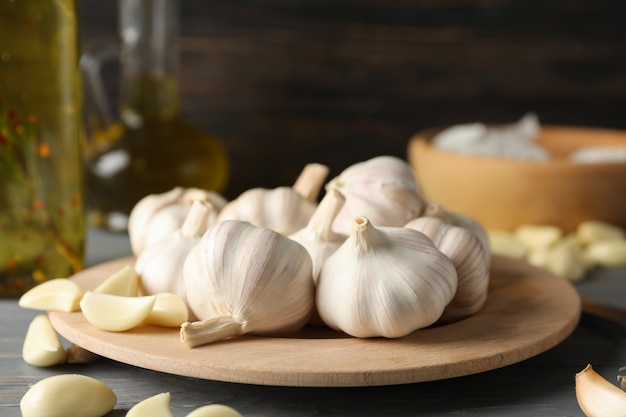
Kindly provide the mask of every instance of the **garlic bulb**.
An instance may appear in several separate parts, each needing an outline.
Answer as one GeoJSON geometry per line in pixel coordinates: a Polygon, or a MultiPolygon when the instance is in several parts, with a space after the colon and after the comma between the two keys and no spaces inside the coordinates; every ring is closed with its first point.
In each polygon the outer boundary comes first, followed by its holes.
{"type": "Polygon", "coordinates": [[[177,187],[164,193],[147,195],[134,206],[130,214],[128,226],[128,232],[133,253],[136,257],[147,247],[153,243],[167,236],[182,225],[194,201],[198,200],[210,203],[213,207],[212,218],[208,219],[210,224],[214,223],[218,213],[227,203],[226,199],[217,193],[196,188],[187,188],[177,187]]]}
{"type": "Polygon", "coordinates": [[[441,204],[435,203],[428,203],[426,206],[421,216],[432,217],[438,218],[452,225],[465,228],[475,234],[487,252],[488,256],[490,257],[491,253],[488,233],[479,222],[468,216],[458,213],[446,210],[441,204]]]}
{"type": "Polygon", "coordinates": [[[356,337],[378,337],[396,338],[407,335],[418,329],[429,326],[437,321],[454,295],[457,287],[456,271],[450,259],[437,249],[430,239],[421,232],[402,227],[374,227],[366,217],[357,217],[352,224],[352,233],[340,248],[327,259],[323,266],[318,279],[316,304],[320,317],[330,327],[356,337]]]}
{"type": "Polygon", "coordinates": [[[313,267],[313,275],[314,281],[316,281],[323,263],[345,240],[347,236],[335,233],[332,229],[333,222],[337,214],[345,202],[345,198],[337,189],[330,189],[321,201],[306,226],[288,237],[296,241],[305,247],[311,256],[313,267]]]}
{"type": "Polygon", "coordinates": [[[328,167],[320,164],[307,164],[292,187],[283,186],[274,189],[256,188],[247,190],[225,206],[221,211],[218,217],[218,221],[227,220],[243,220],[259,227],[266,227],[286,236],[295,232],[306,225],[317,206],[316,200],[325,179],[328,174],[328,167]]]}
{"type": "Polygon", "coordinates": [[[437,218],[429,217],[420,217],[409,222],[404,226],[423,233],[431,239],[437,248],[443,252],[452,262],[456,268],[458,283],[456,292],[452,300],[445,308],[439,322],[452,322],[472,315],[479,311],[486,302],[489,282],[490,268],[490,260],[483,246],[477,237],[470,231],[464,228],[451,225],[437,218]]]}
{"type": "Polygon", "coordinates": [[[301,327],[308,321],[314,305],[314,285],[312,275],[312,261],[306,249],[298,243],[272,230],[254,226],[247,222],[238,220],[224,220],[210,227],[201,240],[190,252],[184,265],[183,271],[188,303],[192,311],[201,321],[181,325],[181,341],[191,347],[247,333],[264,334],[293,330],[301,327]]]}
{"type": "Polygon", "coordinates": [[[186,302],[186,291],[182,271],[185,260],[192,247],[198,243],[208,228],[208,220],[212,211],[212,207],[209,203],[199,200],[195,200],[182,226],[168,236],[146,248],[137,258],[135,265],[135,270],[139,276],[142,289],[148,294],[155,294],[168,292],[176,295],[186,302]]]}
{"type": "Polygon", "coordinates": [[[400,227],[420,214],[425,204],[418,192],[418,188],[414,174],[408,163],[398,158],[390,156],[380,156],[350,166],[327,184],[327,189],[336,188],[345,196],[346,202],[335,221],[333,227],[336,232],[349,235],[353,219],[358,216],[366,216],[375,226],[395,226],[400,227]]]}

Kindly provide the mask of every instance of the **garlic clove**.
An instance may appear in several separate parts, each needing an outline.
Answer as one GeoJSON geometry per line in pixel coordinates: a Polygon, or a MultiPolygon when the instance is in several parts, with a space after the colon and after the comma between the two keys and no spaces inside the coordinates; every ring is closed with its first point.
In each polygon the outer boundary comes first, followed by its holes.
{"type": "Polygon", "coordinates": [[[68,312],[78,311],[80,308],[79,303],[85,291],[77,284],[73,281],[65,278],[56,278],[42,283],[32,288],[22,295],[18,301],[18,305],[23,308],[42,310],[68,312]]]}
{"type": "Polygon", "coordinates": [[[511,232],[499,230],[490,230],[488,233],[489,243],[492,253],[517,259],[525,259],[528,253],[527,247],[517,240],[514,234],[511,232]]]}
{"type": "Polygon", "coordinates": [[[155,295],[154,305],[149,314],[144,321],[144,324],[149,324],[164,327],[178,327],[189,319],[188,309],[186,304],[181,298],[174,294],[170,293],[160,293],[155,295]]]}
{"type": "Polygon", "coordinates": [[[171,397],[169,392],[165,392],[153,396],[143,400],[132,407],[127,411],[126,417],[173,417],[170,407],[170,401],[171,397]]]}
{"type": "Polygon", "coordinates": [[[220,404],[210,404],[198,408],[189,413],[186,417],[243,417],[239,412],[232,408],[228,406],[220,404]]]}
{"type": "Polygon", "coordinates": [[[156,296],[128,297],[87,291],[79,304],[86,320],[98,328],[109,331],[125,331],[134,328],[146,320],[152,310],[155,303],[156,296]]]}
{"type": "Polygon", "coordinates": [[[619,417],[626,416],[626,393],[616,386],[612,384],[601,376],[588,364],[583,370],[576,374],[575,378],[576,388],[576,398],[581,409],[587,417],[619,417]]]}
{"type": "Polygon", "coordinates": [[[395,226],[400,227],[409,221],[419,216],[425,206],[425,202],[419,194],[415,176],[409,164],[400,158],[389,156],[381,156],[351,165],[330,181],[327,185],[327,189],[336,188],[345,196],[346,202],[334,221],[334,230],[338,233],[346,235],[351,234],[351,224],[355,217],[360,216],[366,217],[377,226],[395,226]]]}
{"type": "Polygon", "coordinates": [[[23,417],[96,417],[103,416],[112,410],[117,402],[117,398],[113,391],[105,384],[93,378],[75,374],[63,374],[46,378],[31,386],[20,401],[20,408],[23,417]]]}
{"type": "Polygon", "coordinates": [[[543,250],[555,245],[563,236],[563,232],[559,227],[548,225],[528,225],[521,225],[514,230],[514,235],[518,241],[528,248],[529,251],[538,250],[543,250]]]}
{"type": "Polygon", "coordinates": [[[47,316],[42,314],[35,317],[29,325],[24,341],[22,351],[22,356],[26,363],[33,366],[40,367],[47,367],[59,364],[64,363],[66,359],[66,353],[59,337],[50,322],[47,316]]]}
{"type": "Polygon", "coordinates": [[[626,265],[626,239],[621,238],[619,239],[609,239],[596,241],[588,244],[584,249],[583,255],[586,263],[591,267],[598,266],[596,267],[616,268],[621,267],[626,265]]]}
{"type": "Polygon", "coordinates": [[[590,220],[580,223],[576,231],[576,236],[582,245],[586,245],[603,240],[620,239],[625,238],[625,231],[620,227],[603,222],[590,220]]]}
{"type": "Polygon", "coordinates": [[[131,265],[126,265],[103,281],[94,291],[95,292],[104,293],[123,296],[134,297],[138,295],[139,279],[137,274],[131,265]]]}

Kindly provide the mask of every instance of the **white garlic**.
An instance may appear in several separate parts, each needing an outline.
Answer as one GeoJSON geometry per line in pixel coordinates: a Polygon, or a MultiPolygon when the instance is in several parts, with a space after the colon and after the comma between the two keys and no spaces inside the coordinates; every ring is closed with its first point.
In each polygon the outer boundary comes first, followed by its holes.
{"type": "Polygon", "coordinates": [[[346,202],[336,218],[333,227],[337,233],[349,235],[353,219],[358,216],[367,217],[375,226],[395,226],[400,227],[417,216],[422,212],[425,203],[419,194],[415,176],[409,164],[400,158],[389,156],[381,156],[351,165],[330,181],[327,185],[327,190],[335,188],[345,196],[346,202]]]}
{"type": "Polygon", "coordinates": [[[259,227],[266,227],[284,235],[290,235],[305,226],[315,210],[317,205],[316,200],[323,185],[329,169],[324,165],[312,163],[307,164],[292,187],[284,186],[272,189],[260,188],[253,188],[246,191],[230,202],[219,212],[218,221],[227,220],[243,220],[259,227]]]}
{"type": "Polygon", "coordinates": [[[316,304],[321,318],[328,326],[356,337],[374,337],[379,336],[394,338],[405,336],[416,330],[433,324],[440,318],[446,306],[452,300],[457,288],[457,275],[451,260],[434,246],[431,240],[421,232],[403,227],[374,227],[366,217],[357,217],[352,224],[352,233],[340,248],[327,259],[323,266],[318,280],[316,304]]]}
{"type": "Polygon", "coordinates": [[[219,404],[210,404],[197,408],[190,413],[185,417],[243,417],[240,413],[231,407],[225,405],[219,404]]]}
{"type": "Polygon", "coordinates": [[[175,294],[186,302],[186,292],[182,272],[184,262],[191,248],[196,245],[208,228],[209,218],[213,207],[208,203],[196,199],[193,204],[182,226],[166,237],[146,248],[137,258],[135,265],[135,269],[139,275],[142,288],[148,294],[155,294],[167,292],[175,294]]]}
{"type": "Polygon", "coordinates": [[[117,397],[108,386],[96,379],[82,375],[72,374],[62,374],[46,378],[36,383],[25,393],[20,402],[20,408],[23,417],[99,417],[103,416],[112,410],[117,402],[117,397]]]}
{"type": "Polygon", "coordinates": [[[138,295],[139,285],[139,278],[136,272],[132,266],[126,265],[104,280],[94,291],[95,292],[105,293],[115,295],[134,297],[138,295]]]}
{"type": "Polygon", "coordinates": [[[24,361],[30,365],[40,367],[46,367],[64,363],[66,359],[66,353],[59,337],[50,322],[47,315],[43,314],[36,316],[30,323],[23,343],[22,354],[24,361]]]}
{"type": "Polygon", "coordinates": [[[203,201],[211,204],[215,215],[209,219],[210,223],[215,222],[218,212],[228,203],[224,197],[217,193],[196,188],[188,188],[176,187],[166,192],[147,195],[134,206],[129,217],[128,232],[133,253],[136,257],[147,247],[167,236],[182,226],[194,201],[203,201]]]}
{"type": "Polygon", "coordinates": [[[169,392],[161,393],[145,399],[136,404],[128,410],[126,417],[173,417],[170,407],[170,399],[171,397],[169,392]]]}
{"type": "Polygon", "coordinates": [[[587,417],[626,417],[626,392],[609,382],[600,375],[588,364],[583,370],[576,374],[575,381],[576,398],[581,409],[587,417]]]}
{"type": "Polygon", "coordinates": [[[316,281],[323,263],[345,240],[347,236],[333,232],[332,225],[337,214],[345,202],[345,198],[337,189],[330,189],[321,201],[309,221],[305,227],[288,236],[304,246],[310,254],[313,265],[313,275],[314,281],[316,281]]]}
{"type": "Polygon", "coordinates": [[[69,312],[78,311],[80,308],[79,304],[85,291],[76,283],[70,279],[62,278],[57,278],[43,282],[32,288],[22,295],[18,301],[18,305],[23,308],[43,310],[69,312]]]}
{"type": "Polygon", "coordinates": [[[475,234],[482,244],[489,256],[491,255],[490,238],[485,228],[478,222],[471,217],[455,212],[448,210],[438,203],[431,203],[433,202],[427,204],[422,214],[422,216],[439,218],[452,225],[465,228],[475,234]]]}
{"type": "Polygon", "coordinates": [[[81,301],[80,306],[86,320],[94,326],[107,331],[125,331],[134,328],[143,322],[149,315],[154,305],[156,296],[128,297],[87,291],[81,301]]]}
{"type": "Polygon", "coordinates": [[[464,228],[451,225],[440,219],[429,217],[420,217],[409,222],[404,226],[423,233],[431,239],[437,248],[451,260],[456,269],[458,281],[457,289],[453,299],[445,308],[439,321],[444,323],[456,321],[473,315],[483,307],[487,299],[490,273],[490,258],[478,238],[470,231],[464,228]]]}
{"type": "Polygon", "coordinates": [[[189,313],[186,303],[177,295],[170,293],[160,293],[155,295],[155,299],[154,304],[150,312],[143,322],[143,324],[149,324],[164,327],[178,327],[189,319],[189,313]]]}
{"type": "Polygon", "coordinates": [[[224,220],[210,227],[201,240],[190,252],[184,265],[183,272],[189,307],[200,321],[182,324],[181,329],[181,340],[191,347],[246,333],[263,334],[293,330],[303,326],[308,321],[314,305],[314,284],[312,276],[312,261],[306,249],[298,243],[270,229],[254,226],[247,222],[236,220],[224,220]]]}

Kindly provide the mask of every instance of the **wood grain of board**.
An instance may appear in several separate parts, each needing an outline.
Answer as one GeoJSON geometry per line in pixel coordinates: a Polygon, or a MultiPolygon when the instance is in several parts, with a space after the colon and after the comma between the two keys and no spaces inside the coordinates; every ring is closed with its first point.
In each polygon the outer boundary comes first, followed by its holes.
{"type": "MultiPolygon", "coordinates": [[[[419,330],[406,337],[395,339],[374,338],[358,339],[328,329],[308,326],[298,332],[279,337],[244,336],[192,349],[186,347],[180,342],[178,330],[143,325],[126,332],[109,332],[98,329],[86,321],[81,312],[68,313],[50,312],[50,318],[56,330],[68,340],[102,356],[131,365],[168,373],[206,379],[264,385],[289,386],[377,386],[438,380],[479,373],[516,363],[550,349],[565,339],[576,328],[581,312],[580,298],[574,287],[566,280],[517,260],[494,256],[488,300],[483,309],[473,317],[451,324],[419,330]]],[[[130,257],[105,263],[82,271],[72,278],[86,289],[92,289],[119,268],[133,262],[130,257]]]]}

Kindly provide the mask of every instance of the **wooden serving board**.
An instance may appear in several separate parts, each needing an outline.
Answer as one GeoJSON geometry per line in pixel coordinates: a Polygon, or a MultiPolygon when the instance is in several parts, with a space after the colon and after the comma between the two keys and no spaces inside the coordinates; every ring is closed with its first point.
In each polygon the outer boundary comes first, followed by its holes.
{"type": "MultiPolygon", "coordinates": [[[[448,325],[418,330],[406,337],[397,339],[358,339],[325,328],[307,327],[286,337],[244,336],[191,349],[180,343],[178,329],[168,329],[145,325],[125,332],[111,332],[100,330],[87,322],[81,312],[68,313],[50,312],[50,318],[56,330],[68,340],[104,357],[139,367],[175,374],[205,379],[254,384],[285,386],[366,386],[400,384],[437,380],[478,373],[516,363],[545,351],[563,341],[576,328],[581,312],[580,298],[574,287],[566,280],[517,260],[495,256],[492,262],[492,274],[487,303],[479,313],[467,319],[448,325]]],[[[80,272],[72,278],[86,289],[92,289],[114,272],[133,261],[127,258],[102,264],[80,272]]]]}

